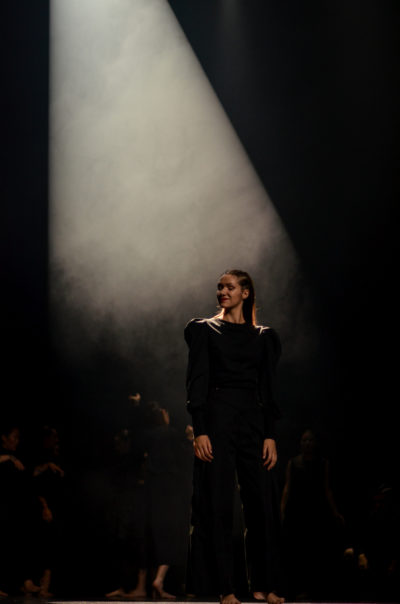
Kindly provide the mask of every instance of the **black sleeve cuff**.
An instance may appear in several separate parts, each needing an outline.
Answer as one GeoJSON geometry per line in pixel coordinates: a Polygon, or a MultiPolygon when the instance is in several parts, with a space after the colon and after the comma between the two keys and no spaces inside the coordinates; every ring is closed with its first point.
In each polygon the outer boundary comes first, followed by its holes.
{"type": "Polygon", "coordinates": [[[264,439],[271,439],[276,440],[276,433],[275,422],[273,418],[269,417],[265,417],[264,422],[264,439]]]}
{"type": "Polygon", "coordinates": [[[206,428],[206,424],[203,411],[201,407],[200,408],[190,409],[190,404],[188,408],[191,414],[192,418],[194,436],[196,437],[207,433],[206,428]]]}

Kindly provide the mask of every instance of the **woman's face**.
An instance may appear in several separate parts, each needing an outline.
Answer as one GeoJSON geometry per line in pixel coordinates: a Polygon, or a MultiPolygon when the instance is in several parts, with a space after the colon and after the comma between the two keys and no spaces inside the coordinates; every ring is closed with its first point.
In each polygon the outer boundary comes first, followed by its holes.
{"type": "Polygon", "coordinates": [[[303,434],[300,441],[301,449],[302,453],[311,454],[309,453],[314,453],[314,452],[316,448],[316,440],[314,435],[310,430],[306,430],[303,434]]]}
{"type": "Polygon", "coordinates": [[[11,451],[16,451],[16,450],[18,446],[20,437],[20,433],[18,428],[14,428],[9,434],[5,435],[4,433],[1,437],[2,444],[4,449],[11,451]]]}
{"type": "Polygon", "coordinates": [[[237,277],[229,274],[225,274],[220,279],[217,286],[217,297],[220,307],[225,310],[231,310],[242,305],[243,304],[243,300],[247,298],[249,294],[249,290],[242,288],[238,281],[237,277]]]}
{"type": "Polygon", "coordinates": [[[43,448],[55,454],[59,454],[59,438],[56,430],[52,429],[50,433],[44,437],[43,442],[43,448]]]}

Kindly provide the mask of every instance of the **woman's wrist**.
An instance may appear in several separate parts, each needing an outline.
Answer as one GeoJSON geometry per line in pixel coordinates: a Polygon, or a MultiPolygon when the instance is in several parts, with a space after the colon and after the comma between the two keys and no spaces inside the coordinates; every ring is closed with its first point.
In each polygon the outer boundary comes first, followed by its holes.
{"type": "Polygon", "coordinates": [[[203,411],[202,407],[192,410],[192,418],[194,437],[196,438],[207,433],[203,411]]]}

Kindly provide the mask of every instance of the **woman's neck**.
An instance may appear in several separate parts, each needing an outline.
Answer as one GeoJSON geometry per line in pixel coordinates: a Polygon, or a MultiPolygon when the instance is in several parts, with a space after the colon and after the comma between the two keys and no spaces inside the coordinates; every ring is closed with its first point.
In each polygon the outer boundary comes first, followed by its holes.
{"type": "Polygon", "coordinates": [[[229,311],[227,311],[223,310],[218,316],[218,318],[224,321],[230,322],[232,323],[241,324],[246,322],[244,318],[242,308],[237,308],[239,309],[233,309],[229,311]]]}

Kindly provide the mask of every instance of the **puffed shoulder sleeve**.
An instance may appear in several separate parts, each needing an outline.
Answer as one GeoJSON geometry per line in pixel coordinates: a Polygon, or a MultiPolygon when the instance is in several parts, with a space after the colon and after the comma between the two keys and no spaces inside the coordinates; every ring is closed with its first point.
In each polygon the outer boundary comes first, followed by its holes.
{"type": "Polygon", "coordinates": [[[186,380],[187,398],[187,409],[192,416],[194,435],[198,436],[206,433],[204,409],[208,393],[209,383],[209,365],[208,342],[208,331],[206,322],[200,319],[193,319],[187,325],[184,331],[184,336],[189,348],[189,354],[186,380]]]}
{"type": "Polygon", "coordinates": [[[278,334],[272,329],[268,328],[264,328],[261,335],[263,339],[263,353],[259,379],[260,393],[261,401],[264,408],[264,438],[271,438],[275,439],[276,435],[275,430],[275,420],[280,418],[281,415],[279,409],[276,396],[276,385],[277,367],[279,359],[281,355],[281,346],[278,334]]]}

